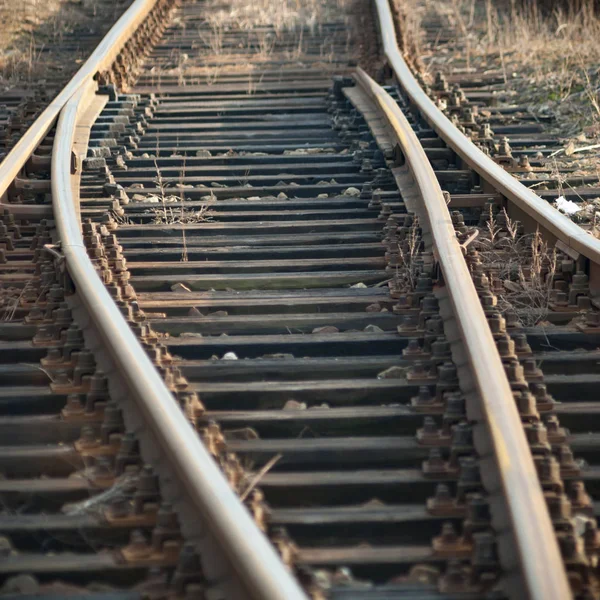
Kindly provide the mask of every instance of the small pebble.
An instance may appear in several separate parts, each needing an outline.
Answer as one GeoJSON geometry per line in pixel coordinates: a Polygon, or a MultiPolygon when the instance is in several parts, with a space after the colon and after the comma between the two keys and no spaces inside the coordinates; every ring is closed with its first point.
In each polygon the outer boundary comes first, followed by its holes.
{"type": "Polygon", "coordinates": [[[228,352],[223,355],[223,360],[238,360],[238,359],[237,355],[233,352],[228,352]]]}
{"type": "Polygon", "coordinates": [[[306,403],[302,402],[298,402],[294,400],[288,400],[283,407],[283,410],[304,410],[308,409],[306,403]]]}
{"type": "Polygon", "coordinates": [[[8,578],[0,590],[0,595],[8,594],[23,595],[37,595],[40,590],[40,585],[36,578],[31,575],[25,574],[21,574],[8,578]]]}
{"type": "Polygon", "coordinates": [[[258,433],[253,429],[249,427],[244,428],[235,430],[227,430],[227,438],[233,440],[254,440],[259,439],[258,433]]]}
{"type": "Polygon", "coordinates": [[[312,330],[313,335],[314,334],[327,333],[339,333],[339,329],[337,327],[333,326],[324,326],[322,327],[318,327],[312,330]]]}
{"type": "Polygon", "coordinates": [[[518,292],[522,291],[522,287],[517,283],[506,279],[506,280],[503,281],[503,287],[508,290],[514,292],[518,292]]]}
{"type": "Polygon", "coordinates": [[[373,303],[375,304],[371,304],[366,307],[366,312],[381,312],[382,308],[380,304],[378,303],[373,303]]]}
{"type": "Polygon", "coordinates": [[[365,283],[360,282],[356,284],[355,284],[349,287],[354,288],[363,289],[368,287],[364,284],[365,283]]]}
{"type": "Polygon", "coordinates": [[[381,372],[377,375],[377,379],[391,379],[400,378],[405,379],[406,377],[407,369],[397,366],[393,366],[381,372]]]}
{"type": "Polygon", "coordinates": [[[383,333],[384,331],[383,329],[375,325],[369,324],[364,329],[365,332],[376,333],[383,333]]]}

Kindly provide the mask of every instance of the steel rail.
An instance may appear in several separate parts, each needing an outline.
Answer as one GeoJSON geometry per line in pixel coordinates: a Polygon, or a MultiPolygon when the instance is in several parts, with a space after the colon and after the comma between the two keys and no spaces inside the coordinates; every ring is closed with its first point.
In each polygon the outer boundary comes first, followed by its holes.
{"type": "Polygon", "coordinates": [[[559,240],[590,260],[595,266],[593,276],[600,278],[600,242],[545,201],[507,172],[484,153],[455,127],[423,90],[406,63],[398,47],[393,18],[388,0],[375,0],[384,53],[389,64],[402,88],[427,122],[447,145],[471,168],[518,207],[559,240]]]}
{"type": "Polygon", "coordinates": [[[85,83],[94,77],[98,72],[108,68],[134,32],[147,16],[156,4],[157,0],[135,0],[112,27],[80,69],[37,118],[0,164],[0,209],[7,209],[17,217],[28,218],[35,215],[44,216],[48,210],[46,206],[34,205],[12,204],[7,202],[7,191],[38,146],[54,125],[60,112],[72,95],[85,83]]]}
{"type": "MultiPolygon", "coordinates": [[[[406,160],[406,165],[410,172],[423,201],[418,211],[421,225],[432,238],[433,250],[441,269],[465,353],[462,361],[467,360],[480,402],[499,476],[529,598],[535,600],[566,600],[572,596],[555,534],[514,397],[483,309],[455,233],[450,214],[437,179],[425,152],[411,126],[393,98],[359,68],[357,78],[381,110],[406,160]]],[[[523,598],[522,589],[517,598],[523,598]]]]}
{"type": "Polygon", "coordinates": [[[284,565],[271,544],[258,528],[191,426],[103,284],[88,256],[81,233],[71,179],[71,158],[77,123],[91,94],[95,93],[97,86],[93,78],[88,78],[67,103],[60,115],[56,131],[52,156],[51,179],[53,206],[60,244],[68,272],[80,299],[100,335],[104,350],[110,354],[134,401],[145,418],[145,424],[151,430],[195,506],[228,557],[247,594],[257,600],[308,600],[298,583],[284,565]]]}

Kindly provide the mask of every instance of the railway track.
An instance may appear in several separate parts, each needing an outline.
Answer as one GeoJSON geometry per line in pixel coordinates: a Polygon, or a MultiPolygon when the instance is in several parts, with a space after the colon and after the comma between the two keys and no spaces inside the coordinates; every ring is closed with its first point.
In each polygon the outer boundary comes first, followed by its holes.
{"type": "Polygon", "coordinates": [[[597,311],[598,243],[482,154],[444,117],[420,88],[399,54],[388,4],[377,0],[370,15],[363,5],[332,2],[308,17],[266,12],[249,23],[227,4],[136,0],[80,72],[0,166],[3,217],[2,434],[2,594],[62,597],[68,593],[103,598],[306,598],[365,599],[596,598],[597,593],[595,390],[598,337],[597,311]],[[389,74],[382,88],[355,64],[374,65],[373,22],[377,22],[389,74]]]}
{"type": "Polygon", "coordinates": [[[92,6],[87,3],[67,3],[53,7],[54,13],[46,14],[38,18],[39,13],[34,13],[34,5],[28,8],[9,6],[3,6],[1,19],[5,27],[3,45],[11,44],[5,51],[0,77],[0,160],[4,157],[34,122],[77,69],[77,64],[85,60],[130,2],[106,3],[92,6]],[[11,36],[12,24],[20,19],[25,19],[25,29],[21,35],[11,36]]]}

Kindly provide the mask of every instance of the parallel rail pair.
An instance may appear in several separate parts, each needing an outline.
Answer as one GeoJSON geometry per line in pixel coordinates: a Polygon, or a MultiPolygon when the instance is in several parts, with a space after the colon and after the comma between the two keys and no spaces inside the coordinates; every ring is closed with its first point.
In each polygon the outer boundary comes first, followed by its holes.
{"type": "MultiPolygon", "coordinates": [[[[240,503],[174,402],[173,398],[98,277],[84,247],[80,229],[76,185],[72,171],[74,148],[79,140],[78,128],[84,129],[85,113],[98,88],[93,75],[109,67],[125,43],[154,7],[153,1],[136,0],[79,72],[20,141],[0,167],[0,191],[3,195],[59,116],[52,155],[52,186],[54,214],[60,237],[60,248],[81,309],[89,321],[89,330],[143,416],[144,423],[158,441],[162,451],[184,485],[192,507],[207,520],[249,597],[294,599],[306,597],[240,503]]],[[[482,308],[457,241],[444,198],[424,152],[398,106],[383,89],[361,71],[356,79],[373,99],[406,161],[406,168],[417,185],[423,204],[417,209],[426,238],[444,275],[445,289],[438,292],[452,338],[455,361],[462,366],[461,385],[469,400],[469,414],[482,413],[487,432],[478,441],[479,455],[493,458],[495,475],[488,484],[488,493],[502,500],[502,507],[496,517],[502,523],[504,510],[515,542],[529,598],[568,598],[570,594],[566,574],[513,397],[482,308]]],[[[590,260],[592,281],[600,263],[599,244],[575,225],[557,213],[470,144],[437,109],[419,87],[398,51],[391,14],[386,0],[376,2],[385,55],[399,83],[419,111],[451,149],[505,197],[535,219],[543,229],[590,260]]],[[[4,205],[22,219],[44,211],[44,207],[4,205]]]]}

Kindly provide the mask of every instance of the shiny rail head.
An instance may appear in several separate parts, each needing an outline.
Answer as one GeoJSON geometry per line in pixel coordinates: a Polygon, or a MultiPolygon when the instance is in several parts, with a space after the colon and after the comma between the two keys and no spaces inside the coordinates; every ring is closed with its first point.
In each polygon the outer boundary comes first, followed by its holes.
{"type": "MultiPolygon", "coordinates": [[[[444,276],[445,287],[440,298],[440,305],[447,304],[446,321],[454,332],[447,337],[461,340],[461,364],[469,363],[469,372],[463,374],[477,390],[478,403],[485,426],[480,428],[477,445],[480,455],[487,456],[497,466],[497,475],[486,475],[488,489],[501,491],[506,504],[506,515],[499,516],[502,521],[508,518],[522,566],[522,577],[510,577],[511,581],[523,581],[527,591],[519,584],[506,586],[511,598],[529,598],[537,600],[563,600],[571,597],[570,587],[550,517],[514,398],[479,298],[454,231],[448,209],[434,171],[416,135],[398,105],[388,93],[360,69],[355,78],[367,91],[395,136],[422,200],[422,205],[418,211],[424,218],[423,226],[428,229],[434,251],[444,276]]],[[[501,549],[505,564],[513,565],[514,561],[501,549]]]]}

